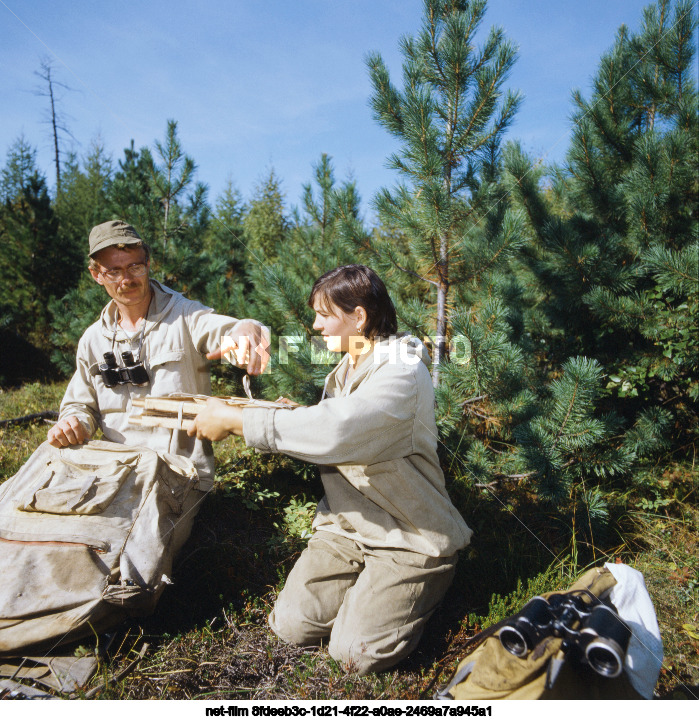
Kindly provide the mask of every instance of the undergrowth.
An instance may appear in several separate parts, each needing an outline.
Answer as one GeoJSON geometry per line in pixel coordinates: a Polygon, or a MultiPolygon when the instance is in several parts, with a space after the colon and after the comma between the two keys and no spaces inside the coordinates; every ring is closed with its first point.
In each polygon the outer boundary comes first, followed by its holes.
{"type": "MultiPolygon", "coordinates": [[[[166,589],[153,616],[126,623],[98,640],[101,651],[99,671],[80,695],[109,699],[427,699],[448,679],[475,634],[519,610],[529,598],[542,592],[564,588],[589,567],[619,560],[642,571],[657,613],[666,655],[655,695],[665,698],[699,697],[699,555],[697,497],[698,474],[692,459],[668,459],[624,483],[603,488],[606,523],[594,526],[588,513],[577,513],[574,501],[565,512],[540,502],[522,481],[476,486],[457,477],[448,479],[452,497],[474,532],[471,545],[461,553],[455,581],[437,612],[430,620],[417,651],[391,671],[361,678],[338,667],[323,648],[299,648],[283,643],[269,630],[266,619],[288,572],[308,540],[315,504],[323,493],[316,467],[284,457],[256,454],[235,438],[216,444],[217,472],[215,487],[204,500],[189,539],[173,570],[174,585],[166,589]],[[125,677],[119,678],[147,642],[146,656],[125,677]]],[[[0,429],[0,483],[13,474],[46,436],[46,422],[0,429]]],[[[57,408],[65,385],[31,385],[0,393],[0,419],[57,408]]],[[[65,652],[83,653],[96,639],[85,639],[65,652]]]]}

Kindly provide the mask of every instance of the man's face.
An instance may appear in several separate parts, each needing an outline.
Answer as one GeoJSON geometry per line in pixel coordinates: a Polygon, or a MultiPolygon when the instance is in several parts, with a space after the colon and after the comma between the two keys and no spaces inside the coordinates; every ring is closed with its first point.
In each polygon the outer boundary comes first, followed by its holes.
{"type": "Polygon", "coordinates": [[[146,301],[150,296],[149,276],[148,272],[139,277],[134,277],[128,273],[133,265],[146,263],[146,256],[145,251],[142,247],[133,249],[126,248],[120,249],[112,246],[102,250],[95,254],[94,259],[99,267],[98,271],[90,269],[91,274],[96,282],[104,287],[107,292],[118,304],[126,306],[136,306],[146,301]],[[112,281],[103,274],[108,271],[120,271],[120,280],[112,281]]]}

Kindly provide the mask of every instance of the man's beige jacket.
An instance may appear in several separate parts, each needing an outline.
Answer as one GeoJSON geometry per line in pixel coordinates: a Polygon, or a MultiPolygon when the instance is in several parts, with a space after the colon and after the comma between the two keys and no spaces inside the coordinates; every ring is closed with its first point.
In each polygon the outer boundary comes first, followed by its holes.
{"type": "Polygon", "coordinates": [[[210,362],[205,358],[206,353],[219,347],[222,336],[231,334],[239,321],[231,317],[216,314],[209,308],[151,280],[154,294],[143,331],[142,347],[139,355],[140,333],[130,336],[117,325],[117,307],[113,300],[104,308],[99,319],[85,331],[78,345],[76,371],[67,388],[60,410],[60,418],[75,415],[93,433],[100,427],[106,440],[131,446],[146,446],[157,452],[165,452],[187,457],[193,461],[199,474],[201,490],[207,490],[214,473],[214,457],[210,442],[189,438],[185,431],[137,426],[129,423],[129,416],[134,413],[132,398],[147,395],[163,396],[174,393],[211,394],[209,370],[210,362]],[[132,350],[134,357],[143,361],[150,378],[148,386],[140,387],[129,384],[106,387],[99,370],[105,352],[114,351],[118,361],[123,350],[132,350]]]}
{"type": "Polygon", "coordinates": [[[286,409],[245,408],[243,412],[244,435],[247,444],[263,451],[284,453],[295,458],[320,464],[325,495],[318,506],[313,528],[344,536],[372,547],[404,549],[435,557],[448,557],[468,544],[472,533],[449,499],[438,459],[433,386],[428,366],[429,356],[424,346],[418,339],[407,335],[377,341],[371,352],[363,355],[350,381],[344,382],[349,366],[349,355],[345,356],[327,378],[323,400],[317,406],[286,409]]]}

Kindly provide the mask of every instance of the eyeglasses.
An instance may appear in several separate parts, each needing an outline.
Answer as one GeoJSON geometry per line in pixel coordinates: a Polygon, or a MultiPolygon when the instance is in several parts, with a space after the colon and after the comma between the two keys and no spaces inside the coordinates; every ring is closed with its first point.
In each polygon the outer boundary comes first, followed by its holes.
{"type": "Polygon", "coordinates": [[[100,275],[112,282],[117,282],[122,280],[126,276],[132,278],[141,277],[147,273],[148,269],[148,265],[145,263],[135,263],[123,268],[116,268],[103,271],[98,271],[100,275]]]}

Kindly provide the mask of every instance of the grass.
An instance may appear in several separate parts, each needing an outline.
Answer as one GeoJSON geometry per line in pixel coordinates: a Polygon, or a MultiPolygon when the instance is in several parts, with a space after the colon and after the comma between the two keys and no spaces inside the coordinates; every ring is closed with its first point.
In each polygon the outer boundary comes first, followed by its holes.
{"type": "MultiPolygon", "coordinates": [[[[313,500],[320,497],[321,488],[315,468],[280,457],[254,455],[233,439],[217,445],[217,485],[204,503],[173,573],[175,584],[165,591],[154,615],[121,626],[99,640],[104,650],[98,672],[81,694],[107,699],[428,699],[449,677],[475,633],[514,612],[532,596],[546,590],[563,589],[589,566],[618,559],[642,571],[656,610],[665,647],[665,660],[655,694],[661,698],[699,698],[699,554],[696,470],[688,461],[654,468],[628,488],[609,489],[610,524],[594,534],[583,532],[575,521],[540,505],[523,486],[476,489],[455,485],[452,494],[475,532],[471,546],[462,553],[453,587],[428,625],[419,648],[394,670],[361,678],[338,667],[324,649],[292,647],[277,640],[265,622],[276,595],[305,542],[313,500]],[[121,678],[147,642],[149,648],[142,661],[121,678]]],[[[0,428],[0,483],[13,474],[46,436],[46,422],[0,428]]],[[[66,384],[32,385],[0,393],[0,419],[57,409],[66,384]]]]}
{"type": "Polygon", "coordinates": [[[665,515],[645,514],[637,517],[638,531],[630,543],[631,548],[637,547],[632,565],[643,573],[648,590],[653,600],[664,645],[665,659],[656,691],[660,696],[671,698],[699,698],[699,534],[699,512],[694,508],[686,508],[682,518],[675,518],[665,515]]]}
{"type": "MultiPolygon", "coordinates": [[[[7,420],[49,410],[57,411],[67,384],[63,382],[50,384],[31,383],[16,389],[9,390],[0,388],[0,420],[7,420]]],[[[18,471],[21,466],[41,442],[45,440],[49,426],[44,420],[38,420],[29,424],[0,426],[0,480],[4,480],[18,471]]]]}

